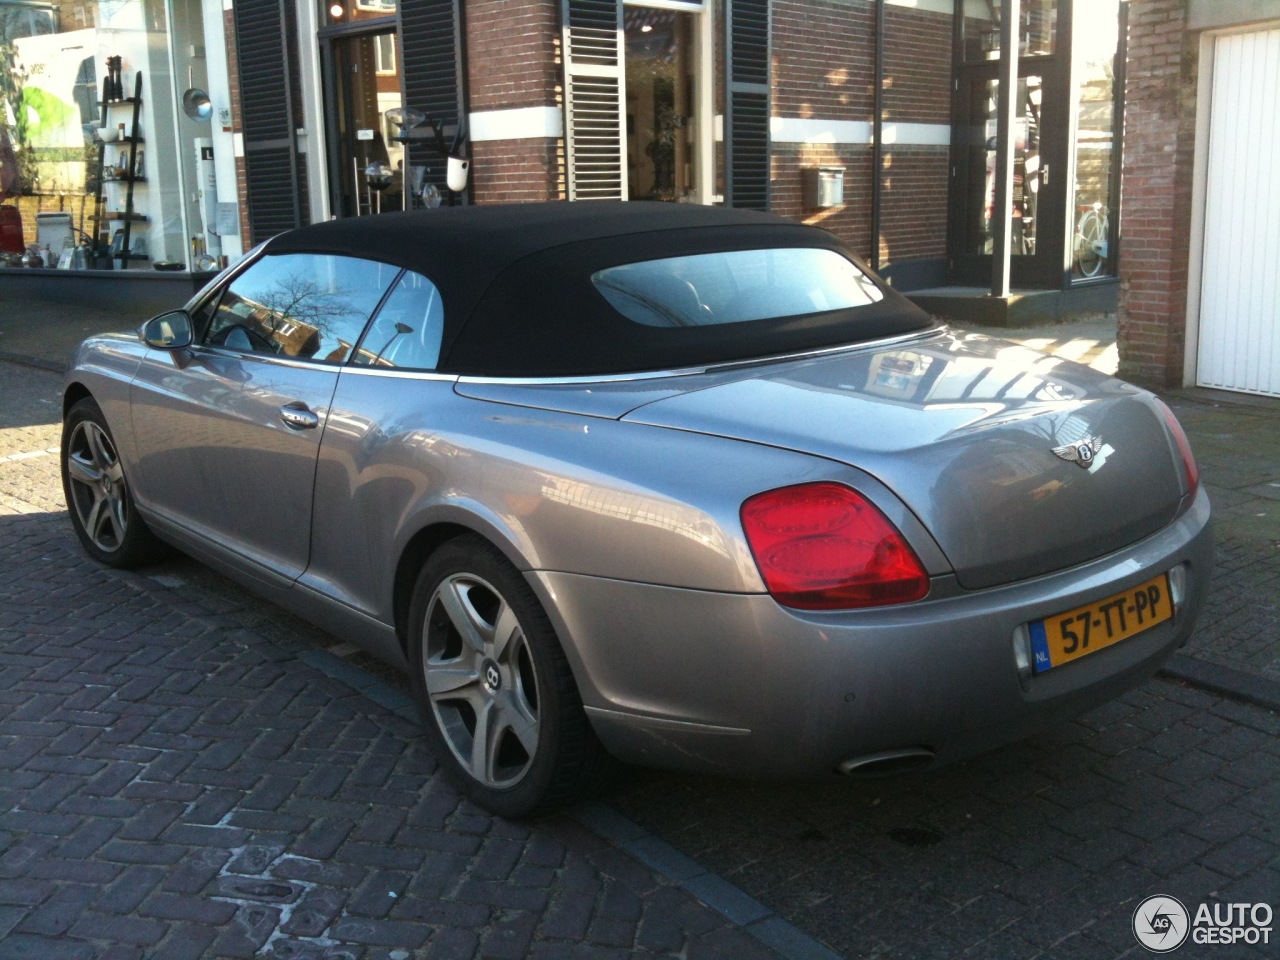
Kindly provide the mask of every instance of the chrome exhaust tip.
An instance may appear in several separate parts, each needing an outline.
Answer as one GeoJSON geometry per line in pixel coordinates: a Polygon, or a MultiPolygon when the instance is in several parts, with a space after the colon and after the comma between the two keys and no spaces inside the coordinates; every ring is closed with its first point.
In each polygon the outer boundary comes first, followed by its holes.
{"type": "Polygon", "coordinates": [[[930,766],[936,757],[934,751],[925,747],[908,747],[871,754],[847,760],[837,765],[836,771],[843,775],[853,777],[874,777],[913,772],[930,766]]]}

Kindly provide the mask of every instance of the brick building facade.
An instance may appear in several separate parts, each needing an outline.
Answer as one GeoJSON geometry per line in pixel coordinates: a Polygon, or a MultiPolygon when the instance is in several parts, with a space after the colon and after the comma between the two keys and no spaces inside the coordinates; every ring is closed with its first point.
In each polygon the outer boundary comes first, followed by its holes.
{"type": "MultiPolygon", "coordinates": [[[[754,207],[831,229],[904,291],[950,284],[989,285],[1000,235],[993,214],[1001,5],[971,0],[346,0],[297,4],[294,20],[279,20],[277,0],[235,0],[226,16],[228,49],[273,49],[273,55],[231,66],[245,92],[231,97],[246,244],[300,223],[431,202],[437,188],[447,202],[483,204],[565,199],[648,199],[754,207]],[[445,162],[431,131],[439,129],[449,142],[465,131],[456,153],[470,162],[470,181],[460,194],[444,190],[445,162]],[[398,130],[388,119],[406,108],[427,114],[426,125],[398,130]],[[379,166],[391,170],[391,186],[377,194],[365,176],[379,166]],[[841,180],[843,190],[818,196],[817,185],[841,180]],[[377,93],[359,74],[377,70],[377,93]],[[292,186],[280,178],[286,168],[300,171],[292,186]]],[[[1114,282],[1107,212],[1117,213],[1113,168],[1115,27],[1120,0],[1024,0],[1016,33],[1023,77],[1014,95],[1014,203],[1009,224],[1015,286],[1061,291],[1114,282]]]]}
{"type": "MultiPolygon", "coordinates": [[[[602,197],[752,205],[830,229],[902,286],[947,279],[956,32],[954,0],[600,0],[342,0],[319,8],[310,25],[318,40],[320,89],[309,90],[333,153],[335,81],[325,75],[335,45],[359,42],[359,31],[396,30],[405,76],[405,106],[417,106],[408,65],[452,43],[458,78],[455,114],[467,117],[471,182],[457,202],[490,203],[602,197]],[[818,166],[843,173],[843,202],[818,207],[805,189],[818,166]],[[435,36],[409,31],[406,24],[427,7],[440,12],[435,36]],[[880,125],[876,123],[877,68],[881,77],[880,125]],[[602,144],[602,135],[616,123],[617,142],[602,144]],[[651,44],[641,31],[670,40],[666,46],[651,44]],[[664,110],[676,123],[660,131],[664,110]],[[645,103],[665,90],[666,103],[645,103]]],[[[358,174],[367,159],[357,143],[324,169],[309,130],[306,161],[310,199],[303,220],[352,214],[351,200],[337,197],[334,181],[358,174]]],[[[264,236],[289,224],[256,217],[253,175],[246,188],[246,236],[264,236]]],[[[432,164],[416,143],[406,151],[412,163],[432,164]]],[[[280,124],[272,143],[289,134],[280,124]]],[[[357,176],[345,193],[361,191],[357,176]]],[[[304,54],[300,77],[311,72],[304,54]]],[[[441,122],[454,122],[445,106],[441,122]]],[[[258,191],[276,197],[274,186],[258,191]]]]}

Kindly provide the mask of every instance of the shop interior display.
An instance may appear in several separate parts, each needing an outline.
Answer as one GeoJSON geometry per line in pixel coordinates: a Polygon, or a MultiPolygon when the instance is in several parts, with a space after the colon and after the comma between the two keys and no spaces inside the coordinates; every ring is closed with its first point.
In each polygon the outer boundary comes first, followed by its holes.
{"type": "Polygon", "coordinates": [[[103,82],[101,126],[99,130],[98,187],[95,203],[92,266],[101,269],[128,269],[133,262],[148,260],[143,232],[134,233],[134,225],[147,223],[148,217],[135,209],[135,186],[146,183],[144,141],[139,128],[143,78],[141,71],[136,74],[133,97],[124,97],[119,57],[109,57],[109,73],[103,82]]]}

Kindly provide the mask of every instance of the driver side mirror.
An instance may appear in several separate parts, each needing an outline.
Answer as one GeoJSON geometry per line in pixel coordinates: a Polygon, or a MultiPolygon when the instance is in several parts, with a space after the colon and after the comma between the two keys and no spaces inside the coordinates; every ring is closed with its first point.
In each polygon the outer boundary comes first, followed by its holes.
{"type": "Polygon", "coordinates": [[[193,329],[190,317],[185,311],[177,310],[157,316],[147,321],[140,330],[140,338],[147,345],[156,349],[171,350],[183,349],[193,344],[193,329]]]}

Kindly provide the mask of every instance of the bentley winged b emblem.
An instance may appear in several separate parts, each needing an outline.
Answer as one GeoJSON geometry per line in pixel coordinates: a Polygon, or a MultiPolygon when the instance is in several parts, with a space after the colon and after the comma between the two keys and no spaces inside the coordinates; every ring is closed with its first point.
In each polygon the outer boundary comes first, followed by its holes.
{"type": "Polygon", "coordinates": [[[1083,469],[1088,469],[1094,461],[1095,456],[1102,446],[1102,442],[1098,437],[1088,436],[1079,441],[1052,448],[1052,452],[1058,457],[1066,461],[1075,463],[1083,469]]]}

